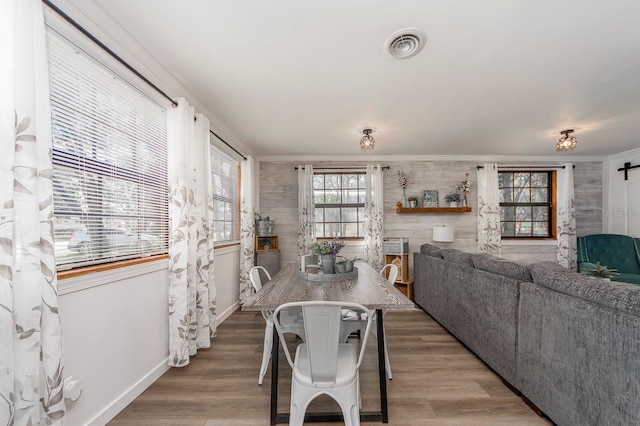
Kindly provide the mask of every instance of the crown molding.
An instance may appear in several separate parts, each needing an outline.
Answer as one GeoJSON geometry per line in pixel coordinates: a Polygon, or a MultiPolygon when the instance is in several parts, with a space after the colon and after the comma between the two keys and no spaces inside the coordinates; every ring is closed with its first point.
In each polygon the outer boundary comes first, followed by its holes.
{"type": "Polygon", "coordinates": [[[281,155],[256,156],[256,161],[284,162],[319,162],[323,161],[340,162],[414,162],[418,161],[477,162],[549,162],[561,164],[569,162],[602,162],[612,157],[600,156],[543,156],[505,155],[414,155],[380,156],[371,155],[365,156],[349,156],[339,155],[317,156],[281,155]]]}

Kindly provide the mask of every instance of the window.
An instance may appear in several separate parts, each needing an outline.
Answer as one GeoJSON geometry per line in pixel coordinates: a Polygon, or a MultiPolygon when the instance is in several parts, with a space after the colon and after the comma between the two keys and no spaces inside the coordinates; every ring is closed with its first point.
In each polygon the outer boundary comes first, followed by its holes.
{"type": "Polygon", "coordinates": [[[314,173],[314,191],[316,238],[332,238],[336,236],[343,238],[364,238],[365,177],[365,173],[314,173]]]}
{"type": "Polygon", "coordinates": [[[58,270],[167,253],[168,209],[166,109],[158,104],[51,29],[47,29],[47,44],[50,76],[53,164],[55,247],[58,270]]]}
{"type": "Polygon", "coordinates": [[[499,181],[501,230],[503,238],[547,238],[554,237],[555,211],[553,202],[555,171],[498,171],[498,177],[499,181]]]}
{"type": "Polygon", "coordinates": [[[210,135],[210,153],[211,175],[211,184],[213,199],[213,230],[215,243],[224,243],[239,240],[239,163],[215,146],[213,142],[213,135],[210,135]]]}

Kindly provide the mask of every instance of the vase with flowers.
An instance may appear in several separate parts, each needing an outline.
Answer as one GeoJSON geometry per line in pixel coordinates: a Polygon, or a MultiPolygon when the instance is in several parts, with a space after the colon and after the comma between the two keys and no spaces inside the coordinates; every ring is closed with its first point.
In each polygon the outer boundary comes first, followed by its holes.
{"type": "Polygon", "coordinates": [[[456,190],[462,191],[463,198],[462,196],[462,205],[463,207],[467,207],[468,202],[467,197],[467,192],[469,192],[471,188],[471,184],[468,178],[469,174],[467,172],[465,175],[465,179],[456,186],[456,190]]]}
{"type": "Polygon", "coordinates": [[[401,187],[403,192],[402,199],[402,206],[407,208],[408,204],[407,203],[406,190],[408,182],[407,178],[404,172],[400,170],[397,170],[398,178],[400,186],[401,187]]]}
{"type": "Polygon", "coordinates": [[[336,256],[345,245],[343,241],[336,237],[329,241],[324,241],[316,242],[311,245],[311,249],[313,253],[319,256],[322,269],[324,274],[333,274],[334,272],[336,256]]]}

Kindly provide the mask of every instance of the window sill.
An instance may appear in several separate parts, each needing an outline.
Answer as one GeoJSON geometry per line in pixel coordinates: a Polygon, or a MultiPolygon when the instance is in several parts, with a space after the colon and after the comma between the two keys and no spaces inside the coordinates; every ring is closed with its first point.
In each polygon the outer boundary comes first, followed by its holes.
{"type": "Polygon", "coordinates": [[[111,283],[122,280],[163,270],[167,270],[168,266],[168,255],[160,255],[148,258],[132,260],[66,271],[58,273],[58,294],[63,295],[111,283]]]}

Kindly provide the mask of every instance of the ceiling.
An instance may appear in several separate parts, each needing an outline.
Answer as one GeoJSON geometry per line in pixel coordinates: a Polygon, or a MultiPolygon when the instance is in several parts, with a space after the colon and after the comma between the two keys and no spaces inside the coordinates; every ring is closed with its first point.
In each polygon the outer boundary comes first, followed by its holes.
{"type": "Polygon", "coordinates": [[[640,2],[629,0],[544,0],[530,1],[498,0],[348,0],[298,1],[186,0],[91,0],[135,39],[257,156],[294,155],[360,155],[358,128],[375,127],[375,155],[475,155],[606,156],[640,147],[640,2]],[[404,60],[391,59],[382,48],[389,34],[406,27],[419,28],[427,34],[427,46],[415,57],[404,60]],[[555,146],[561,130],[574,127],[579,146],[572,153],[556,153],[555,146]]]}

